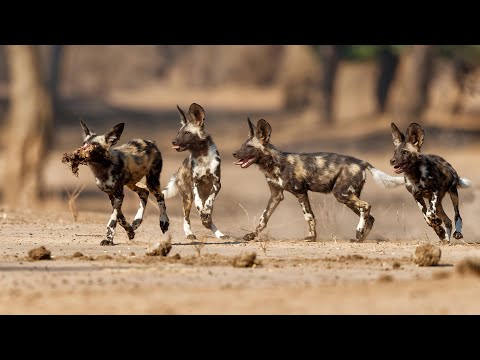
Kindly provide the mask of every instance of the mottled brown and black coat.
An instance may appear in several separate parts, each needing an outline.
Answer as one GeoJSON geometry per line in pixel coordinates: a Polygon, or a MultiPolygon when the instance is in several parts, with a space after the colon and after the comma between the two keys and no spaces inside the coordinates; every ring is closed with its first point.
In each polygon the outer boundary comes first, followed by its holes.
{"type": "Polygon", "coordinates": [[[129,239],[133,239],[135,235],[134,231],[138,228],[142,221],[144,212],[150,191],[156,197],[160,212],[160,228],[164,234],[168,229],[169,223],[164,198],[160,186],[160,176],[162,168],[162,156],[154,141],[139,139],[135,139],[125,144],[116,147],[112,147],[119,140],[124,128],[123,123],[117,125],[104,135],[97,135],[82,122],[81,123],[84,134],[83,149],[88,160],[88,164],[95,177],[96,185],[109,196],[113,209],[112,214],[108,222],[106,239],[102,240],[101,245],[112,245],[117,222],[126,230],[129,239]],[[140,205],[134,220],[130,226],[121,210],[124,196],[124,185],[138,194],[140,198],[140,205]],[[138,182],[146,175],[146,186],[138,182]]]}
{"type": "Polygon", "coordinates": [[[165,198],[171,198],[179,192],[183,199],[183,207],[184,217],[183,224],[185,235],[188,239],[195,239],[190,224],[190,214],[192,203],[199,213],[203,225],[212,231],[216,237],[222,239],[227,238],[215,225],[212,220],[212,216],[214,201],[221,188],[221,160],[218,150],[211,137],[204,131],[205,111],[200,105],[193,103],[190,107],[187,115],[177,106],[180,115],[181,127],[172,143],[174,149],[179,152],[188,150],[190,154],[183,162],[176,174],[172,177],[167,186],[163,191],[165,198]]]}
{"type": "Polygon", "coordinates": [[[315,216],[312,211],[308,196],[308,191],[324,193],[332,193],[338,201],[344,204],[360,217],[356,233],[356,239],[360,241],[364,240],[370,231],[375,220],[370,213],[371,205],[359,198],[366,179],[366,169],[371,172],[375,181],[387,188],[394,187],[404,183],[403,178],[390,176],[373,167],[369,163],[350,156],[327,152],[309,153],[289,153],[278,150],[269,142],[272,130],[270,124],[263,119],[259,120],[256,128],[248,118],[249,134],[247,139],[233,155],[239,161],[235,163],[245,169],[255,163],[265,176],[271,191],[271,197],[255,231],[245,235],[244,240],[253,240],[265,228],[270,217],[278,205],[284,198],[283,191],[287,191],[296,196],[302,208],[305,219],[309,226],[309,234],[305,240],[314,242],[317,236],[315,216]]]}
{"type": "Polygon", "coordinates": [[[413,196],[422,213],[427,224],[432,227],[442,242],[449,242],[453,229],[451,221],[445,213],[442,204],[443,197],[448,192],[452,201],[455,214],[455,230],[453,234],[455,239],[462,239],[462,220],[459,210],[459,202],[457,188],[467,188],[471,186],[470,181],[464,178],[460,178],[452,166],[444,159],[437,155],[421,154],[420,151],[424,141],[424,129],[417,123],[410,124],[406,132],[406,136],[402,134],[396,125],[392,122],[391,127],[393,140],[395,147],[394,154],[390,161],[396,173],[404,173],[406,188],[413,196]],[[424,197],[428,202],[428,207],[425,203],[424,197]]]}

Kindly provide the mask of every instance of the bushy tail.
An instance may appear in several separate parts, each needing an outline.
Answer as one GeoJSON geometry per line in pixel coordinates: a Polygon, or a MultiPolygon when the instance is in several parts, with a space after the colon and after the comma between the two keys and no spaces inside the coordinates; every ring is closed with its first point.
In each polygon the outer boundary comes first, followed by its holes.
{"type": "Polygon", "coordinates": [[[166,187],[165,188],[162,192],[164,196],[165,200],[174,196],[178,193],[178,189],[176,183],[177,176],[175,174],[170,180],[166,187]]]}
{"type": "Polygon", "coordinates": [[[385,187],[386,188],[392,188],[405,184],[405,180],[403,176],[395,177],[396,176],[391,176],[377,169],[370,164],[368,164],[367,168],[371,173],[375,182],[376,183],[385,187]]]}
{"type": "Polygon", "coordinates": [[[459,181],[458,187],[463,188],[468,188],[472,187],[472,184],[470,180],[465,178],[460,178],[459,181]]]}

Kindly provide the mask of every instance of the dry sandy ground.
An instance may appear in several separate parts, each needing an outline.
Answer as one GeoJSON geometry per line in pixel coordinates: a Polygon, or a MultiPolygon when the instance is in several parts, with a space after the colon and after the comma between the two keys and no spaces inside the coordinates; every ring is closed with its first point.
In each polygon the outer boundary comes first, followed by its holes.
{"type": "MultiPolygon", "coordinates": [[[[462,276],[456,272],[456,266],[464,257],[480,257],[480,244],[466,244],[462,242],[441,246],[442,256],[439,267],[417,267],[410,258],[416,247],[428,240],[368,240],[364,243],[327,239],[314,243],[306,243],[302,241],[271,238],[266,243],[254,242],[247,243],[237,239],[244,233],[241,229],[229,232],[230,240],[216,240],[198,226],[198,221],[192,222],[199,238],[206,237],[206,244],[199,250],[181,235],[181,218],[172,218],[172,248],[167,257],[144,256],[148,247],[158,241],[166,240],[167,236],[160,234],[153,209],[139,229],[135,241],[129,241],[122,228],[117,232],[116,247],[99,247],[107,215],[103,213],[82,213],[79,222],[74,223],[69,212],[54,211],[48,214],[4,212],[0,214],[0,233],[3,249],[0,260],[0,313],[5,314],[479,314],[480,308],[477,300],[480,295],[479,277],[462,276]],[[258,264],[248,268],[237,268],[232,265],[232,257],[247,252],[256,252],[258,264]],[[27,256],[28,249],[43,245],[52,252],[53,260],[30,261],[27,256]],[[85,256],[73,257],[74,252],[80,252],[85,256]]],[[[222,218],[225,226],[234,229],[235,225],[222,218]]]]}

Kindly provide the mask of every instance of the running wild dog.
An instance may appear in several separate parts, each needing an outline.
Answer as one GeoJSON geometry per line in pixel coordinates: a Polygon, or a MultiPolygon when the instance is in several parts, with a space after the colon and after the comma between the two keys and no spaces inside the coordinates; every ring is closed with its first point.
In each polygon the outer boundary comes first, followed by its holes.
{"type": "Polygon", "coordinates": [[[332,193],[339,202],[344,204],[359,216],[360,220],[357,227],[356,236],[357,241],[364,240],[373,226],[375,219],[370,214],[371,205],[359,198],[366,179],[366,170],[370,171],[375,182],[387,188],[395,187],[404,183],[404,179],[400,177],[392,177],[375,168],[367,162],[349,156],[333,153],[322,152],[314,153],[289,153],[278,150],[270,143],[272,129],[269,123],[262,119],[258,121],[256,128],[248,118],[249,134],[247,139],[233,155],[239,161],[235,163],[245,169],[253,164],[257,164],[266,177],[271,193],[271,197],[255,231],[244,236],[244,240],[253,240],[265,228],[270,217],[278,205],[284,198],[283,191],[285,190],[293,194],[299,201],[309,228],[309,234],[304,240],[315,241],[317,236],[316,227],[316,221],[309,202],[308,191],[327,193],[332,193]]]}
{"type": "Polygon", "coordinates": [[[219,152],[211,137],[204,131],[205,111],[200,105],[193,103],[190,107],[187,116],[177,104],[177,108],[180,114],[181,127],[176,137],[172,142],[173,148],[178,152],[189,150],[190,154],[183,162],[176,174],[172,177],[167,186],[163,191],[165,198],[171,198],[179,192],[183,199],[183,208],[184,216],[183,225],[186,238],[192,240],[196,238],[191,229],[190,222],[190,211],[193,202],[199,214],[203,225],[214,233],[215,237],[221,239],[228,239],[215,225],[212,220],[213,203],[221,187],[220,176],[220,166],[221,162],[219,152]]]}
{"type": "Polygon", "coordinates": [[[100,245],[113,245],[113,241],[117,220],[126,231],[129,239],[133,239],[135,235],[134,231],[139,227],[142,221],[150,190],[156,198],[160,211],[160,228],[164,234],[169,228],[169,220],[167,215],[164,197],[160,189],[160,175],[162,168],[162,156],[154,141],[135,139],[123,145],[112,148],[120,138],[124,128],[124,122],[116,125],[104,135],[97,135],[82,122],[81,123],[84,134],[83,149],[89,166],[95,177],[96,185],[109,196],[113,209],[112,214],[107,225],[107,232],[106,239],[102,240],[100,245]],[[140,205],[132,225],[127,222],[121,209],[124,196],[124,185],[137,193],[140,198],[140,205]],[[147,190],[143,184],[137,183],[146,175],[147,190]]]}
{"type": "Polygon", "coordinates": [[[420,150],[424,141],[424,130],[418,123],[411,123],[407,129],[405,137],[395,124],[391,123],[392,136],[395,147],[394,154],[390,161],[396,174],[404,173],[406,189],[412,194],[420,209],[427,224],[432,227],[442,242],[450,242],[452,230],[452,222],[445,213],[441,203],[447,191],[452,201],[455,214],[455,231],[452,236],[456,239],[462,239],[462,220],[459,212],[457,187],[464,188],[472,187],[470,181],[464,178],[460,178],[450,164],[440,156],[434,155],[421,154],[420,150]],[[428,208],[425,203],[424,198],[428,199],[428,208]]]}

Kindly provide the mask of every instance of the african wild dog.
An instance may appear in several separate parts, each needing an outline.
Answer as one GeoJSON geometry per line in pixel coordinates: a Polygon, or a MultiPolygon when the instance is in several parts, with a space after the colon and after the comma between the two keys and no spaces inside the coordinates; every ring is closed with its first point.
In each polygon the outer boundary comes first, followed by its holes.
{"type": "Polygon", "coordinates": [[[190,106],[187,117],[177,104],[180,115],[181,127],[176,137],[172,142],[174,148],[178,153],[187,150],[191,153],[183,162],[176,174],[172,177],[167,186],[163,191],[165,198],[171,198],[179,192],[183,199],[183,206],[184,216],[183,225],[185,234],[188,239],[196,239],[195,235],[192,233],[189,219],[192,202],[194,203],[204,226],[212,231],[217,238],[224,239],[228,238],[215,226],[212,220],[213,203],[221,187],[220,176],[220,166],[221,162],[219,152],[211,137],[204,131],[205,111],[200,105],[194,103],[190,106]]]}
{"type": "Polygon", "coordinates": [[[120,138],[124,128],[124,122],[116,125],[104,135],[97,135],[81,121],[84,134],[83,148],[88,157],[88,164],[95,177],[96,185],[109,196],[113,208],[113,212],[107,225],[107,232],[106,239],[102,240],[100,245],[113,245],[113,241],[117,220],[126,231],[130,240],[135,236],[134,231],[141,225],[150,190],[156,198],[160,211],[160,228],[164,234],[169,228],[169,220],[167,215],[164,197],[160,189],[160,175],[162,168],[162,156],[154,141],[135,139],[123,145],[112,148],[120,138]],[[140,196],[140,205],[132,225],[127,222],[121,209],[124,196],[123,188],[125,185],[140,196]],[[146,175],[147,190],[143,184],[137,183],[146,175]]]}
{"type": "Polygon", "coordinates": [[[395,147],[394,154],[390,161],[396,174],[404,173],[406,189],[412,194],[420,209],[427,224],[432,227],[442,242],[449,242],[452,230],[452,222],[445,213],[441,203],[447,191],[453,203],[455,215],[455,231],[453,235],[455,239],[462,239],[462,221],[458,206],[459,202],[457,188],[467,188],[472,185],[468,179],[460,178],[450,164],[440,156],[421,154],[420,150],[424,141],[424,130],[419,124],[415,123],[410,124],[404,136],[395,124],[391,123],[392,136],[395,147]],[[429,206],[425,206],[424,197],[428,200],[429,206]]]}
{"type": "Polygon", "coordinates": [[[258,121],[256,128],[248,118],[249,134],[247,139],[233,155],[239,161],[235,163],[245,169],[253,164],[257,164],[266,177],[271,193],[271,197],[255,231],[244,236],[244,240],[252,240],[265,228],[270,217],[279,203],[284,199],[283,193],[284,189],[296,196],[302,208],[305,219],[309,226],[309,235],[304,240],[315,241],[317,236],[316,229],[316,221],[309,202],[308,191],[327,193],[332,193],[339,202],[344,204],[360,217],[356,233],[356,239],[360,241],[364,240],[373,226],[375,219],[370,214],[371,205],[359,198],[366,179],[366,170],[370,171],[376,183],[380,184],[387,188],[394,187],[404,183],[404,179],[400,177],[392,177],[375,168],[367,162],[349,156],[333,153],[322,152],[314,153],[290,153],[279,151],[269,142],[272,129],[269,123],[262,119],[258,121]]]}

